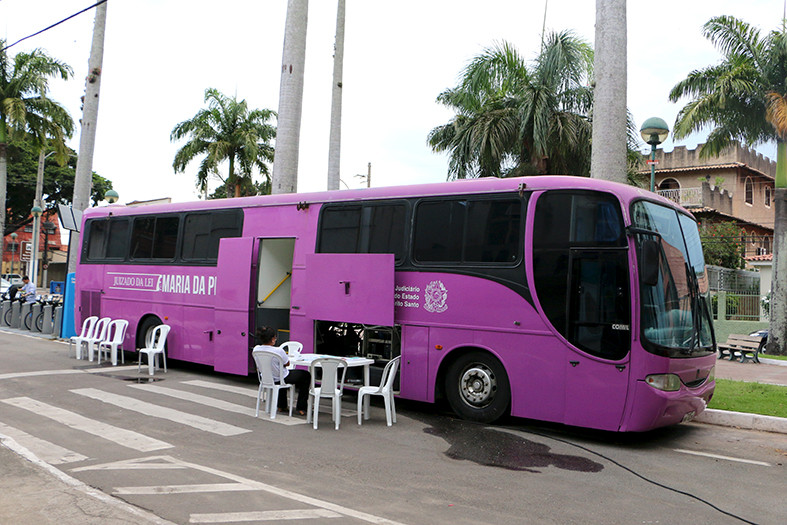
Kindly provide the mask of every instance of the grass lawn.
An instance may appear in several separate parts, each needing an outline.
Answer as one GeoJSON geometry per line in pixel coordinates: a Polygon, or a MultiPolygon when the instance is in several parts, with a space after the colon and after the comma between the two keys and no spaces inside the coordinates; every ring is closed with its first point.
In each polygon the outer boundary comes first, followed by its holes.
{"type": "Polygon", "coordinates": [[[771,359],[782,360],[787,360],[787,356],[782,355],[762,354],[761,352],[760,357],[771,359]]]}
{"type": "Polygon", "coordinates": [[[757,383],[752,383],[722,379],[716,379],[716,386],[714,395],[708,407],[714,409],[724,410],[773,416],[787,418],[787,387],[757,383]]]}

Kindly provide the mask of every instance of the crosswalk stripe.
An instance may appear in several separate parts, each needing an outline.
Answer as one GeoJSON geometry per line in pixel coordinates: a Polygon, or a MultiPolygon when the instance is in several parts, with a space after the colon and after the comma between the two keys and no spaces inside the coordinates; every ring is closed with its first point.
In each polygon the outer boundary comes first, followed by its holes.
{"type": "Polygon", "coordinates": [[[50,442],[31,435],[19,429],[12,427],[0,422],[0,434],[3,434],[13,439],[44,461],[52,465],[83,461],[88,457],[50,442]]]}
{"type": "Polygon", "coordinates": [[[137,432],[117,427],[85,417],[79,414],[25,397],[12,398],[1,400],[10,405],[27,410],[41,416],[54,420],[71,428],[85,432],[108,440],[122,446],[143,452],[172,448],[171,444],[144,435],[137,432]]]}
{"type": "Polygon", "coordinates": [[[251,432],[250,430],[203,417],[132,398],[91,388],[73,389],[71,392],[122,408],[134,411],[152,417],[156,417],[192,427],[201,430],[224,436],[231,436],[251,432]]]}
{"type": "Polygon", "coordinates": [[[191,514],[189,523],[202,523],[253,522],[262,521],[294,520],[343,517],[344,516],[332,511],[324,509],[301,509],[299,510],[261,511],[245,512],[217,513],[191,514]]]}
{"type": "MultiPolygon", "coordinates": [[[[155,385],[135,384],[131,384],[127,386],[134,388],[156,394],[169,396],[175,398],[193,402],[218,409],[241,414],[253,417],[255,416],[255,408],[250,406],[245,406],[194,393],[155,385]]],[[[267,421],[290,426],[294,425],[307,424],[304,418],[289,417],[286,413],[277,414],[276,419],[271,419],[264,413],[264,409],[261,405],[261,411],[260,415],[267,421]]]]}
{"type": "Polygon", "coordinates": [[[255,409],[252,407],[248,407],[193,393],[155,385],[143,384],[128,384],[129,387],[149,392],[189,401],[230,412],[251,416],[255,416],[255,409]]]}
{"type": "Polygon", "coordinates": [[[192,380],[188,381],[183,381],[182,384],[214,389],[224,391],[256,398],[258,393],[257,389],[238,387],[221,383],[217,383],[201,380],[192,380]]]}

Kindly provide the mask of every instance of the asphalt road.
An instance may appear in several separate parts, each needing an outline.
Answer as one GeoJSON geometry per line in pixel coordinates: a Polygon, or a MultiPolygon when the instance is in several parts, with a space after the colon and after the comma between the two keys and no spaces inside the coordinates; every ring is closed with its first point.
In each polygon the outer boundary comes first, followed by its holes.
{"type": "MultiPolygon", "coordinates": [[[[372,419],[358,427],[353,409],[355,398],[348,393],[340,429],[335,432],[328,413],[322,413],[316,432],[301,417],[254,418],[255,379],[231,376],[171,362],[168,374],[158,373],[152,383],[126,360],[126,367],[78,361],[67,355],[67,344],[0,331],[0,432],[68,478],[98,489],[137,512],[93,523],[140,523],[157,517],[173,523],[448,523],[738,523],[783,524],[787,511],[784,489],[787,476],[787,435],[690,423],[639,435],[608,434],[514,419],[493,426],[472,424],[454,418],[435,406],[398,402],[398,423],[388,428],[381,404],[372,406],[372,419]]],[[[34,494],[28,464],[4,449],[1,454],[0,523],[40,523],[42,493],[34,494]]],[[[73,511],[52,522],[65,524],[89,522],[73,511]]],[[[56,508],[70,510],[84,503],[67,497],[56,508]]]]}

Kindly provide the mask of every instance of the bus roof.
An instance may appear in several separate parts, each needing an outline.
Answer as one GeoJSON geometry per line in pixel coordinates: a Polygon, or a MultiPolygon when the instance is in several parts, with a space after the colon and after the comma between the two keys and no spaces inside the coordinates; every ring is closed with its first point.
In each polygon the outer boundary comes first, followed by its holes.
{"type": "Polygon", "coordinates": [[[183,211],[255,207],[295,204],[318,204],[330,202],[340,202],[442,195],[455,195],[481,193],[504,193],[517,191],[523,189],[527,191],[553,189],[590,189],[606,191],[616,194],[624,201],[644,197],[674,206],[673,202],[641,188],[613,182],[576,176],[529,176],[513,178],[488,178],[466,179],[445,182],[346,190],[283,194],[175,203],[164,203],[139,206],[110,205],[86,209],[84,214],[86,218],[110,215],[116,216],[183,211]]]}

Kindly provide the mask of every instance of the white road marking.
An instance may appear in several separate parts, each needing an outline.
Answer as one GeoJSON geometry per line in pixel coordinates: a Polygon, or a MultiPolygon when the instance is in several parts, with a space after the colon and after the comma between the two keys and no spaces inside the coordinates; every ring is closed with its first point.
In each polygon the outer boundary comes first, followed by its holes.
{"type": "Polygon", "coordinates": [[[262,511],[252,512],[217,513],[205,514],[192,514],[189,523],[211,523],[244,522],[270,521],[287,520],[294,520],[343,517],[341,514],[323,509],[304,509],[299,510],[262,511]]]}
{"type": "Polygon", "coordinates": [[[34,400],[27,397],[19,397],[1,400],[7,404],[21,408],[56,421],[71,428],[85,432],[113,442],[122,446],[143,452],[172,448],[171,444],[146,436],[137,432],[113,426],[102,422],[87,418],[79,414],[34,400]]]}
{"type": "MultiPolygon", "coordinates": [[[[218,409],[250,416],[255,418],[255,408],[251,406],[245,406],[232,403],[203,395],[155,385],[137,384],[130,384],[129,387],[156,394],[169,396],[175,398],[193,402],[218,409]]],[[[264,413],[264,406],[261,402],[260,413],[261,417],[268,421],[285,425],[295,425],[306,424],[305,418],[295,418],[283,413],[277,415],[276,419],[270,419],[268,415],[264,413]]],[[[256,391],[253,396],[256,398],[256,391]]]]}
{"type": "Polygon", "coordinates": [[[103,373],[111,371],[116,372],[134,371],[138,368],[135,366],[123,366],[109,367],[97,366],[93,368],[75,369],[68,369],[48,370],[0,374],[0,380],[7,379],[13,379],[27,377],[31,377],[53,375],[64,375],[90,373],[103,373]]]}
{"type": "Polygon", "coordinates": [[[155,385],[143,384],[129,384],[128,386],[136,389],[162,395],[193,402],[226,411],[254,417],[255,413],[254,407],[248,407],[193,393],[155,385]]]}
{"type": "Polygon", "coordinates": [[[89,458],[88,457],[50,442],[31,435],[19,429],[12,427],[0,422],[0,433],[12,438],[45,462],[54,465],[82,461],[89,458]]]}
{"type": "Polygon", "coordinates": [[[182,384],[214,389],[224,391],[256,398],[258,393],[257,389],[246,388],[200,380],[192,380],[188,381],[183,381],[182,384]]]}
{"type": "Polygon", "coordinates": [[[754,460],[750,460],[739,458],[720,455],[709,453],[694,451],[682,449],[672,449],[675,451],[681,453],[712,458],[716,459],[720,459],[730,461],[750,464],[769,467],[773,465],[768,463],[754,460]]]}
{"type": "Polygon", "coordinates": [[[250,432],[251,430],[243,428],[180,411],[128,397],[90,388],[70,390],[71,392],[104,402],[125,409],[134,411],[152,417],[160,418],[223,436],[232,436],[250,432]]]}
{"type": "Polygon", "coordinates": [[[197,493],[220,492],[251,491],[258,490],[255,486],[238,483],[214,483],[210,484],[169,485],[149,486],[118,487],[114,488],[115,494],[128,495],[150,495],[173,494],[184,494],[197,493]]]}
{"type": "MultiPolygon", "coordinates": [[[[331,512],[361,520],[366,522],[389,525],[403,525],[397,522],[362,512],[305,495],[285,490],[274,486],[249,479],[202,465],[185,462],[166,455],[143,458],[83,467],[73,470],[77,471],[127,469],[134,465],[144,468],[146,466],[154,470],[165,468],[166,463],[211,474],[228,480],[235,483],[228,483],[212,484],[218,490],[254,490],[261,491],[309,505],[331,512]]],[[[173,491],[182,491],[192,487],[196,492],[201,487],[206,487],[210,485],[170,485],[172,486],[130,487],[119,487],[114,490],[123,490],[125,494],[170,494],[169,488],[173,491]]],[[[195,519],[211,515],[194,514],[195,519]]],[[[208,521],[191,521],[195,523],[211,523],[208,521]]],[[[240,520],[225,520],[229,521],[242,521],[240,520]]],[[[212,521],[216,523],[221,521],[212,521]]]]}

